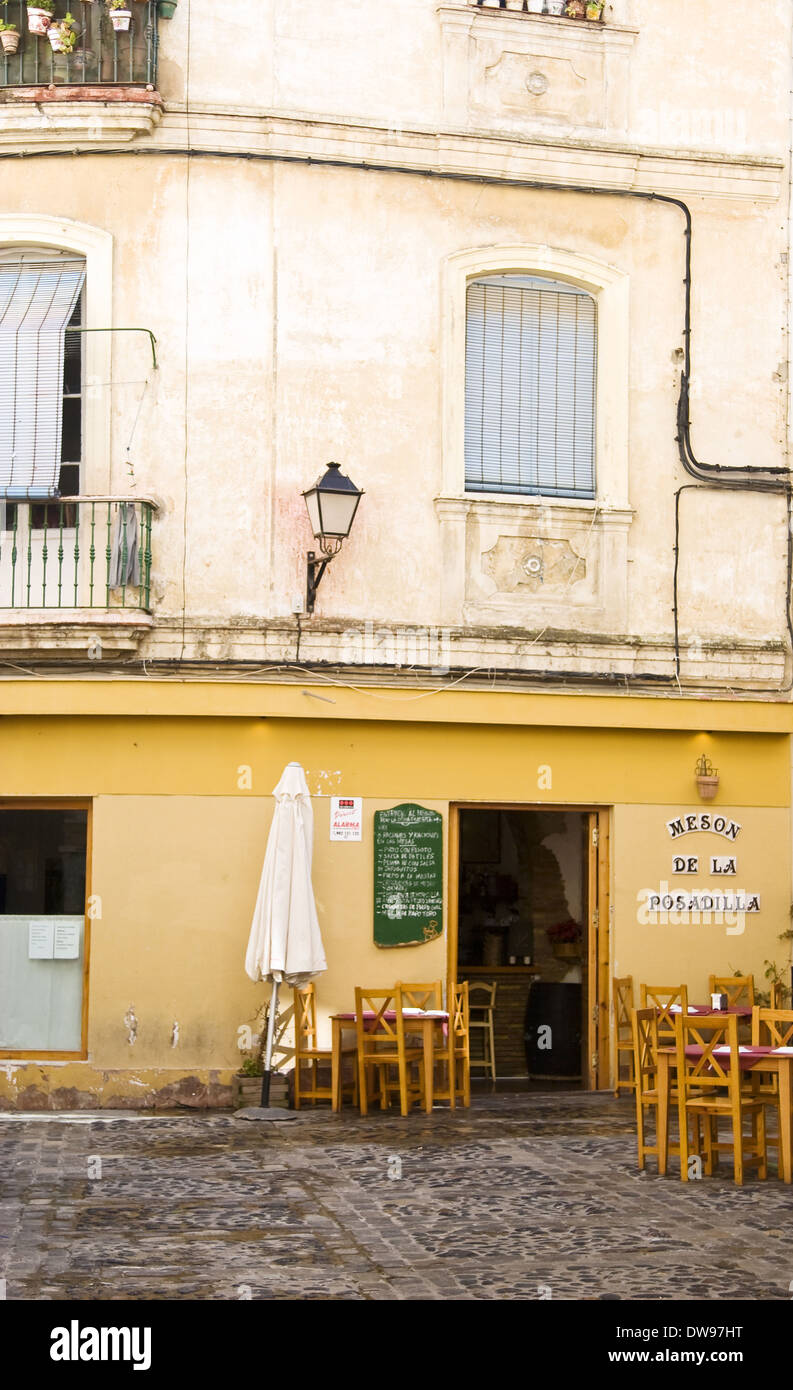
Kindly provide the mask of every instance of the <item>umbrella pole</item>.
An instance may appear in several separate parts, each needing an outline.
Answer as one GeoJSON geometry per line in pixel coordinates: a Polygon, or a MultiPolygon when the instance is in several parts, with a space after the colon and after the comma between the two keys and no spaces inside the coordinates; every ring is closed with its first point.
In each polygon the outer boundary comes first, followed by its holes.
{"type": "Polygon", "coordinates": [[[271,1068],[278,994],[278,981],[273,981],[268,1019],[268,1026],[266,1044],[264,1069],[262,1079],[261,1108],[269,1108],[271,1073],[271,1068]]]}

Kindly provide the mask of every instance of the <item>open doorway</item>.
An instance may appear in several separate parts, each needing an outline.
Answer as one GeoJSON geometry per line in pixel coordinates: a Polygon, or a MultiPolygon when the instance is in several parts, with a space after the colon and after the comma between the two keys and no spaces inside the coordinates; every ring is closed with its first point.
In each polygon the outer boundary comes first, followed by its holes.
{"type": "MultiPolygon", "coordinates": [[[[578,809],[503,807],[458,807],[456,883],[457,895],[456,978],[469,980],[473,1003],[488,1001],[481,985],[495,986],[492,1016],[496,1079],[504,1085],[528,1085],[531,1089],[592,1088],[608,1085],[608,954],[599,931],[605,849],[601,837],[601,813],[578,809]]],[[[472,1057],[484,1061],[490,1045],[483,1029],[472,1028],[472,1057]]],[[[472,1076],[489,1076],[487,1067],[474,1067],[472,1076]]]]}

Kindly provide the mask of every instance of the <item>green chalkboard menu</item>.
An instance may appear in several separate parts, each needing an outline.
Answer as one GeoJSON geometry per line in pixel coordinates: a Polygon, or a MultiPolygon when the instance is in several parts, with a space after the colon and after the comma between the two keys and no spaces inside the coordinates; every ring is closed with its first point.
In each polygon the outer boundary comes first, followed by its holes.
{"type": "Polygon", "coordinates": [[[442,934],[443,890],[443,823],[441,814],[412,802],[374,813],[374,945],[386,948],[417,944],[434,939],[442,934]]]}

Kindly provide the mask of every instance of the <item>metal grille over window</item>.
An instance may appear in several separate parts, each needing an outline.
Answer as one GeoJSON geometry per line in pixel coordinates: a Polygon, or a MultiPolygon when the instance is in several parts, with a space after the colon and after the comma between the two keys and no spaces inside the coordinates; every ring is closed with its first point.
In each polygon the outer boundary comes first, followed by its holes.
{"type": "Polygon", "coordinates": [[[505,275],[477,279],[468,286],[467,298],[465,432],[466,491],[527,494],[592,498],[595,492],[595,402],[597,335],[596,305],[591,295],[568,284],[534,277],[505,275]]]}
{"type": "Polygon", "coordinates": [[[65,331],[78,301],[85,276],[85,266],[81,260],[0,262],[0,496],[11,499],[56,497],[61,464],[64,401],[65,331]]]}

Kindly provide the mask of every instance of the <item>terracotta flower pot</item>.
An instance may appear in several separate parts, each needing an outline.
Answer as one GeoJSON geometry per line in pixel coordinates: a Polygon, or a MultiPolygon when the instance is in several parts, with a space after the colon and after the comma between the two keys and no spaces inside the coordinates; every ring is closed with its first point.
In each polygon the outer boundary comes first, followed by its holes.
{"type": "Polygon", "coordinates": [[[125,32],[129,30],[132,17],[132,11],[124,9],[118,9],[111,12],[110,16],[113,27],[116,32],[125,32]]]}
{"type": "Polygon", "coordinates": [[[52,16],[48,11],[40,9],[36,7],[28,7],[27,11],[29,32],[36,35],[42,36],[46,36],[52,20],[52,16]]]}
{"type": "Polygon", "coordinates": [[[578,20],[585,18],[586,8],[585,0],[568,0],[565,9],[565,13],[568,18],[578,20]]]}
{"type": "Polygon", "coordinates": [[[718,775],[699,775],[696,780],[699,795],[701,799],[709,801],[714,799],[718,790],[719,784],[719,779],[718,775]]]}
{"type": "Polygon", "coordinates": [[[17,52],[20,40],[20,33],[12,31],[4,31],[0,33],[0,43],[5,54],[13,54],[17,52]]]}
{"type": "Polygon", "coordinates": [[[47,35],[49,39],[53,52],[60,54],[67,54],[72,51],[71,36],[71,29],[64,29],[60,24],[50,25],[47,35]]]}
{"type": "Polygon", "coordinates": [[[602,18],[602,13],[603,7],[599,4],[588,4],[586,6],[586,19],[591,22],[600,22],[602,18]]]}

